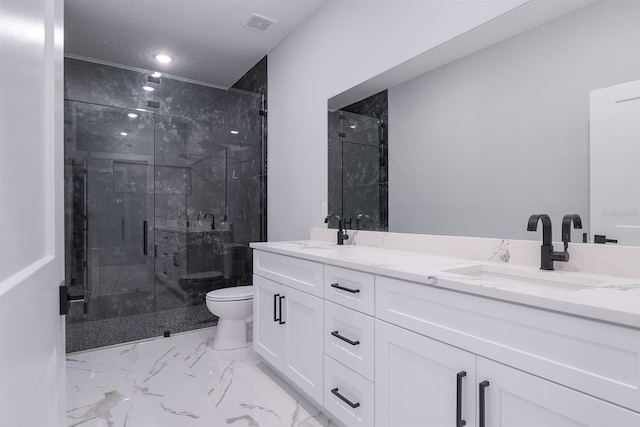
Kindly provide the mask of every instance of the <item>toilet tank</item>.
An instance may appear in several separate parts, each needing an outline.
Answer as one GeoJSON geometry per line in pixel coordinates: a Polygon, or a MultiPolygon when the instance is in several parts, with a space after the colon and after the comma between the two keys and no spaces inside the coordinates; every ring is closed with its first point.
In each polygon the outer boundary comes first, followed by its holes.
{"type": "Polygon", "coordinates": [[[234,243],[225,243],[223,246],[223,273],[225,277],[239,277],[247,272],[249,259],[250,248],[246,245],[234,243]]]}

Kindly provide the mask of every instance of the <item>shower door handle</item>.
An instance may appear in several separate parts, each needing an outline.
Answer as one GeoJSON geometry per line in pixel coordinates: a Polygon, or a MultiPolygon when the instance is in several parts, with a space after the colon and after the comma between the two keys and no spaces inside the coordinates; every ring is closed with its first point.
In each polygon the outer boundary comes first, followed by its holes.
{"type": "Polygon", "coordinates": [[[71,303],[83,302],[83,308],[82,312],[86,315],[88,312],[89,290],[85,288],[82,295],[76,295],[72,296],[68,291],[68,287],[65,281],[61,281],[63,282],[59,285],[59,314],[64,315],[68,314],[71,303]]]}
{"type": "Polygon", "coordinates": [[[147,245],[148,241],[148,230],[147,232],[148,227],[148,223],[145,219],[143,222],[143,255],[147,257],[148,251],[147,245]]]}

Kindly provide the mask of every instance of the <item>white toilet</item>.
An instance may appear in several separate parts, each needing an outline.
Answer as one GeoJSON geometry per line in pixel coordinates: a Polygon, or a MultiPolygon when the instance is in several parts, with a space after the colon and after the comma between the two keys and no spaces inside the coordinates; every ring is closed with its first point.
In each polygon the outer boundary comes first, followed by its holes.
{"type": "Polygon", "coordinates": [[[208,309],[215,315],[219,317],[216,333],[212,346],[216,350],[228,350],[241,348],[249,345],[247,334],[247,322],[252,315],[253,303],[253,286],[240,286],[236,287],[225,288],[211,291],[206,294],[206,304],[208,309]]]}

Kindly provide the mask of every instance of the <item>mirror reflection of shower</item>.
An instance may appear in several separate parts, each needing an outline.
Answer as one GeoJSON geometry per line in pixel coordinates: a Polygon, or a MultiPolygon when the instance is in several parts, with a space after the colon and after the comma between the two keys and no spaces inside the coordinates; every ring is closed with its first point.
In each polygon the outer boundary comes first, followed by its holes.
{"type": "Polygon", "coordinates": [[[388,123],[387,93],[384,91],[339,110],[329,111],[328,160],[328,212],[341,216],[346,228],[353,229],[357,227],[384,231],[388,230],[388,168],[387,121],[388,123]],[[369,217],[366,222],[357,219],[369,217]]]}

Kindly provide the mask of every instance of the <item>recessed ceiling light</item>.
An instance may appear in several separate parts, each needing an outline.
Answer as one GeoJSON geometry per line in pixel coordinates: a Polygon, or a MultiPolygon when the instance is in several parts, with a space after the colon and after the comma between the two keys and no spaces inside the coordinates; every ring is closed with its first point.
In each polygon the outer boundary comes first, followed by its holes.
{"type": "Polygon", "coordinates": [[[355,129],[356,127],[356,125],[351,125],[349,126],[351,129],[355,129]]]}
{"type": "Polygon", "coordinates": [[[172,61],[172,58],[167,55],[163,54],[159,54],[155,55],[155,57],[156,60],[162,63],[168,63],[172,61]]]}
{"type": "Polygon", "coordinates": [[[146,91],[150,92],[156,90],[153,87],[149,86],[143,86],[143,89],[146,91]]]}
{"type": "Polygon", "coordinates": [[[142,108],[137,108],[134,110],[142,112],[146,112],[148,111],[142,108]]]}
{"type": "Polygon", "coordinates": [[[157,72],[152,73],[151,76],[152,77],[156,78],[160,78],[162,74],[161,73],[156,71],[157,72]]]}
{"type": "Polygon", "coordinates": [[[231,130],[230,133],[235,135],[239,134],[239,131],[235,130],[231,130]]]}
{"type": "Polygon", "coordinates": [[[127,136],[128,135],[127,132],[120,132],[120,135],[123,136],[127,136]]]}
{"type": "Polygon", "coordinates": [[[138,116],[138,114],[134,113],[129,113],[127,114],[129,118],[137,118],[138,116]]]}

